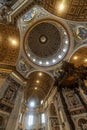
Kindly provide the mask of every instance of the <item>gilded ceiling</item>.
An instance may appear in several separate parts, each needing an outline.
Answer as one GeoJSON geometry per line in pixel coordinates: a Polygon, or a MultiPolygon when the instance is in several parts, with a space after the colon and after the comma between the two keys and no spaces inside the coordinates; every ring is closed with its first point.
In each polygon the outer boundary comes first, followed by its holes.
{"type": "Polygon", "coordinates": [[[87,45],[86,47],[82,47],[80,48],[71,56],[70,61],[72,63],[76,66],[78,66],[83,65],[87,67],[87,45]]]}
{"type": "Polygon", "coordinates": [[[36,98],[37,98],[41,100],[45,100],[44,99],[47,95],[49,91],[50,89],[51,91],[54,81],[52,77],[52,76],[49,75],[49,74],[39,71],[35,71],[37,72],[33,72],[29,75],[28,80],[27,87],[25,91],[25,97],[26,99],[31,98],[29,99],[36,98]]]}
{"type": "Polygon", "coordinates": [[[14,66],[16,65],[17,58],[18,60],[19,50],[19,42],[20,36],[19,31],[17,27],[11,24],[8,24],[0,23],[0,64],[6,65],[4,64],[14,66]],[[17,42],[17,45],[14,44],[17,42]]]}
{"type": "Polygon", "coordinates": [[[42,0],[43,2],[42,3],[44,8],[50,12],[51,13],[55,15],[64,19],[75,21],[85,21],[86,23],[87,19],[87,15],[86,17],[87,11],[87,1],[85,0],[66,0],[68,1],[64,0],[66,1],[56,0],[42,0]],[[64,12],[62,13],[59,11],[58,13],[58,6],[62,3],[63,3],[65,7],[64,12]]]}

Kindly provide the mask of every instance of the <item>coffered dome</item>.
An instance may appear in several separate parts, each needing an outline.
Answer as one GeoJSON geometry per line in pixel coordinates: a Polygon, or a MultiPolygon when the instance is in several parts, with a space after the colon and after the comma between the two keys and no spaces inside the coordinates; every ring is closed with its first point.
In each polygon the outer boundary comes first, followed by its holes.
{"type": "Polygon", "coordinates": [[[63,59],[67,52],[69,48],[69,38],[68,33],[64,26],[60,23],[54,20],[46,20],[38,22],[30,28],[29,29],[25,37],[25,43],[24,45],[25,51],[30,61],[38,65],[46,67],[46,66],[50,66],[54,65],[58,63],[63,59]]]}
{"type": "Polygon", "coordinates": [[[60,32],[59,31],[53,24],[45,22],[41,22],[43,23],[40,23],[33,28],[30,32],[28,36],[27,43],[29,48],[32,52],[33,54],[41,58],[47,58],[57,53],[58,49],[60,48],[61,40],[60,32]]]}

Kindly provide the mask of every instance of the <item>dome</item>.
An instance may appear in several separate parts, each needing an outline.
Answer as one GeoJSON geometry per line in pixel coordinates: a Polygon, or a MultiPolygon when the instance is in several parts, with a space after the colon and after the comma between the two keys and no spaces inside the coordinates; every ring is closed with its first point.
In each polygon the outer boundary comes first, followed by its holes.
{"type": "Polygon", "coordinates": [[[33,27],[28,30],[25,40],[25,51],[30,61],[33,62],[33,63],[43,67],[50,66],[54,65],[60,62],[65,56],[68,51],[69,47],[69,38],[68,33],[64,26],[60,23],[56,21],[49,20],[45,20],[40,22],[39,22],[34,25],[33,27]]]}
{"type": "Polygon", "coordinates": [[[18,57],[19,47],[19,37],[20,39],[19,31],[17,27],[14,26],[16,25],[8,24],[0,23],[0,62],[3,64],[7,63],[9,66],[9,64],[14,65],[14,64],[16,61],[18,57]],[[13,57],[15,58],[12,58],[13,57]]]}

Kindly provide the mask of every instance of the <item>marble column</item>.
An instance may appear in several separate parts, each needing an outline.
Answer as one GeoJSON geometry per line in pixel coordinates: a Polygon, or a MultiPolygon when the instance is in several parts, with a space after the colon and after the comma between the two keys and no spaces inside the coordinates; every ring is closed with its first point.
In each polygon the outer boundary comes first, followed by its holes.
{"type": "Polygon", "coordinates": [[[69,122],[68,122],[65,111],[63,110],[65,109],[62,103],[61,96],[59,92],[58,93],[58,114],[60,121],[61,126],[60,124],[60,130],[70,130],[69,122]]]}
{"type": "Polygon", "coordinates": [[[70,130],[75,130],[75,125],[71,117],[70,112],[69,110],[66,102],[64,96],[62,92],[62,88],[59,92],[60,94],[61,101],[63,105],[64,111],[66,114],[67,120],[69,124],[70,130]]]}
{"type": "Polygon", "coordinates": [[[21,110],[23,98],[23,92],[22,91],[18,91],[17,97],[16,98],[14,107],[9,118],[8,123],[6,129],[7,130],[17,130],[18,128],[19,117],[21,110]]]}

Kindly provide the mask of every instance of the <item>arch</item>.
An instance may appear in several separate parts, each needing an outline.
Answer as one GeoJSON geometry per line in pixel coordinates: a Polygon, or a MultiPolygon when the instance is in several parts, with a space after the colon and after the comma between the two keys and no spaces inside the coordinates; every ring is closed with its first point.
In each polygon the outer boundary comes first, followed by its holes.
{"type": "Polygon", "coordinates": [[[33,98],[35,94],[36,95],[37,93],[37,95],[40,99],[41,101],[43,99],[44,101],[44,97],[45,99],[47,95],[52,88],[53,86],[54,80],[52,76],[48,73],[42,72],[44,71],[34,71],[30,73],[28,77],[27,88],[26,86],[25,92],[25,96],[27,100],[30,96],[31,95],[33,94],[33,98]]]}
{"type": "Polygon", "coordinates": [[[27,76],[27,77],[32,73],[37,72],[41,72],[46,74],[50,76],[52,76],[50,77],[54,79],[54,75],[53,77],[52,73],[46,71],[41,69],[40,70],[36,70],[34,69],[28,73],[27,76]]]}

